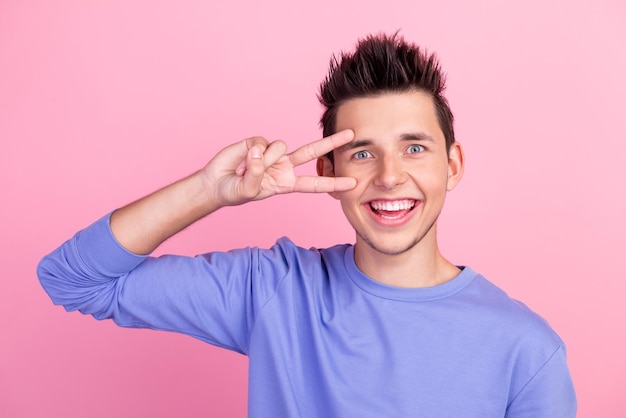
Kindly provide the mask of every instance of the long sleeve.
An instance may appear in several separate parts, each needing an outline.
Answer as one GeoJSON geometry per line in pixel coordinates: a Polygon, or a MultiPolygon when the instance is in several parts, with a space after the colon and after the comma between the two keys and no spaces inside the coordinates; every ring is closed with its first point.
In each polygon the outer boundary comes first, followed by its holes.
{"type": "Polygon", "coordinates": [[[172,256],[148,257],[132,254],[119,245],[110,231],[108,215],[80,232],[43,259],[38,266],[38,275],[41,283],[55,304],[62,305],[69,311],[79,311],[99,319],[112,319],[119,325],[127,327],[139,327],[172,331],[187,334],[207,342],[243,353],[247,353],[249,336],[259,309],[273,293],[279,280],[285,275],[286,267],[278,245],[271,250],[244,249],[221,253],[210,253],[194,257],[172,256]]]}

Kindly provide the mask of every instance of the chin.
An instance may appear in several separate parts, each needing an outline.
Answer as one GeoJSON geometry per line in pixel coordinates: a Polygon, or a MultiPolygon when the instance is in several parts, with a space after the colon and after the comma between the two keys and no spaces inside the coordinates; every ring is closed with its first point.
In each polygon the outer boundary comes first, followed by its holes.
{"type": "Polygon", "coordinates": [[[364,244],[376,252],[386,255],[393,256],[404,254],[414,248],[420,241],[419,239],[406,243],[402,244],[395,243],[375,242],[366,237],[359,235],[364,244]]]}

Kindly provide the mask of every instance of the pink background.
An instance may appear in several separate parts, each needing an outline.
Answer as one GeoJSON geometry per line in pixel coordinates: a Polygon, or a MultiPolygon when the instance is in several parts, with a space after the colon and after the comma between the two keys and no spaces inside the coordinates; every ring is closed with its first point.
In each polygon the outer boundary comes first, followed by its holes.
{"type": "MultiPolygon", "coordinates": [[[[624,185],[626,70],[626,6],[623,0],[573,1],[320,1],[304,3],[284,0],[232,2],[202,1],[7,1],[0,1],[0,184],[1,197],[0,410],[1,417],[245,417],[247,358],[180,335],[122,328],[53,306],[35,278],[36,262],[73,233],[110,210],[200,168],[221,146],[255,134],[286,140],[293,147],[319,137],[316,91],[331,53],[352,47],[357,38],[370,32],[402,30],[402,34],[438,53],[449,76],[448,95],[457,119],[457,136],[467,153],[466,177],[450,196],[439,226],[443,251],[454,263],[471,265],[548,319],[568,345],[569,361],[579,398],[579,417],[626,417],[625,294],[623,267],[626,231],[624,185]]],[[[166,243],[158,252],[194,253],[250,245],[268,246],[279,236],[288,235],[303,246],[322,246],[354,240],[337,202],[326,196],[292,195],[219,212],[166,243]]]]}

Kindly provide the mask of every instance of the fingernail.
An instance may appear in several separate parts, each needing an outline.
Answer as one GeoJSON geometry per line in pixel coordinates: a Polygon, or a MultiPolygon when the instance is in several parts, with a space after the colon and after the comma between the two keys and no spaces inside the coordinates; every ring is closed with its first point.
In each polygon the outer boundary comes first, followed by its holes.
{"type": "Polygon", "coordinates": [[[251,158],[259,159],[263,156],[262,155],[259,149],[255,147],[253,147],[252,149],[251,147],[250,154],[251,158]]]}

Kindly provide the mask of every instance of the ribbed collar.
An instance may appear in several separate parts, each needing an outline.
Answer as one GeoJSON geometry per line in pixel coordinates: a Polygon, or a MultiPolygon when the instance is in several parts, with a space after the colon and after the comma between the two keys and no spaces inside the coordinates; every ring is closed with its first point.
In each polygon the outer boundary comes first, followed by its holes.
{"type": "Polygon", "coordinates": [[[354,261],[354,245],[345,246],[344,261],[345,267],[349,276],[356,285],[364,291],[373,295],[383,298],[401,301],[430,301],[445,298],[455,294],[467,287],[477,275],[470,267],[458,266],[462,271],[453,279],[440,285],[422,288],[403,288],[383,284],[372,279],[359,270],[354,261]]]}

